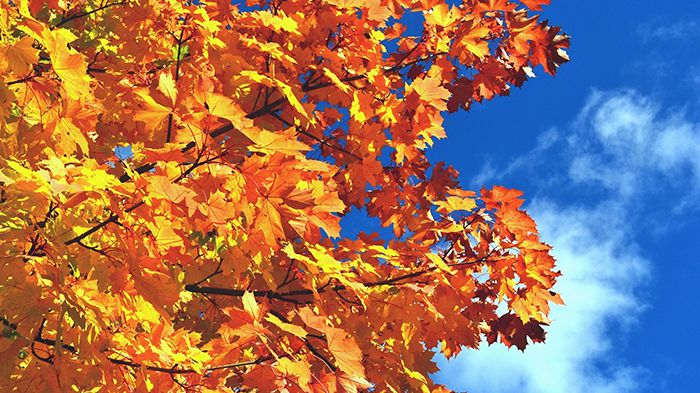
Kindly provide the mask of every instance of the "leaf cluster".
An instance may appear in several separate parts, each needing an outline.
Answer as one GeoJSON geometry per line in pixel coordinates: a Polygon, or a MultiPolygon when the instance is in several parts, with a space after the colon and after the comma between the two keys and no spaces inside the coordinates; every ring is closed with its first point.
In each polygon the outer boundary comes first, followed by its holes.
{"type": "Polygon", "coordinates": [[[568,37],[538,17],[547,0],[465,0],[457,6],[441,0],[252,0],[243,4],[227,1],[13,0],[0,5],[0,312],[4,329],[0,338],[0,391],[392,392],[448,392],[432,382],[434,347],[449,358],[486,340],[520,348],[543,340],[550,304],[562,301],[552,289],[559,273],[532,220],[522,208],[521,193],[501,187],[473,192],[459,188],[457,171],[443,163],[430,163],[424,154],[437,138],[444,138],[443,115],[507,93],[541,70],[553,74],[567,59],[568,37]],[[394,232],[389,241],[372,234],[344,237],[343,218],[358,208],[394,232]],[[418,31],[407,21],[421,19],[418,31]]]}

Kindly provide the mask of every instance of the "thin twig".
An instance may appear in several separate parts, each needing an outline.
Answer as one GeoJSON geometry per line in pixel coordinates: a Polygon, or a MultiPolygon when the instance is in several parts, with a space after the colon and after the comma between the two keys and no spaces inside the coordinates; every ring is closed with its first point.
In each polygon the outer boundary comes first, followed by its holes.
{"type": "Polygon", "coordinates": [[[120,2],[109,3],[97,8],[90,11],[80,12],[73,15],[67,18],[62,19],[59,23],[56,24],[56,27],[59,27],[69,22],[92,14],[113,6],[126,4],[126,1],[118,1],[120,2]]]}

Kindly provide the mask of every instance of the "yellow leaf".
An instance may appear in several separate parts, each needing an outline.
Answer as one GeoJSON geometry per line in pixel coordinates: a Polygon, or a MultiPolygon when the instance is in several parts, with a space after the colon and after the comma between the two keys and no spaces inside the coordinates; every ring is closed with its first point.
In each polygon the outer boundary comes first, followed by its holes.
{"type": "Polygon", "coordinates": [[[410,90],[418,94],[421,100],[441,111],[447,109],[446,102],[450,97],[451,95],[450,91],[441,86],[443,80],[438,76],[429,76],[427,77],[415,79],[409,87],[410,90]]]}
{"type": "Polygon", "coordinates": [[[78,99],[89,95],[90,89],[90,79],[87,74],[87,64],[83,56],[73,49],[68,45],[77,38],[73,33],[65,29],[48,30],[45,26],[43,34],[44,39],[43,43],[49,53],[54,71],[61,79],[65,90],[69,97],[73,99],[78,99]]]}
{"type": "Polygon", "coordinates": [[[476,203],[473,199],[464,197],[454,196],[448,196],[445,201],[437,201],[433,203],[440,209],[442,213],[449,213],[457,211],[470,211],[476,207],[476,203]]]}
{"type": "Polygon", "coordinates": [[[34,41],[30,36],[24,36],[12,44],[4,46],[0,48],[0,64],[6,63],[7,65],[14,74],[18,76],[24,76],[32,70],[32,65],[37,62],[39,51],[32,46],[34,41]]]}
{"type": "Polygon", "coordinates": [[[360,123],[364,123],[367,119],[367,117],[363,111],[360,95],[355,91],[353,95],[353,100],[351,104],[350,110],[350,114],[356,121],[360,123]]]}
{"type": "Polygon", "coordinates": [[[294,361],[288,358],[280,358],[275,365],[275,368],[284,374],[295,378],[300,387],[306,391],[308,388],[309,383],[311,379],[311,365],[305,360],[294,361]]]}
{"type": "Polygon", "coordinates": [[[489,28],[483,25],[477,25],[478,23],[476,19],[472,19],[471,23],[471,27],[468,31],[468,33],[461,37],[460,43],[470,52],[479,58],[482,59],[491,54],[490,53],[488,42],[486,39],[491,32],[489,28]]]}
{"type": "Polygon", "coordinates": [[[343,91],[343,92],[348,93],[352,90],[350,86],[339,79],[337,75],[327,68],[323,68],[323,71],[326,76],[330,79],[332,83],[343,91]]]}
{"type": "Polygon", "coordinates": [[[58,140],[58,144],[62,152],[67,153],[71,153],[75,151],[75,146],[77,145],[82,153],[86,156],[89,152],[88,143],[82,131],[68,118],[64,117],[60,117],[56,123],[53,134],[58,140]]]}
{"type": "Polygon", "coordinates": [[[172,203],[179,203],[187,198],[191,198],[195,195],[195,192],[188,188],[174,183],[167,176],[148,176],[148,182],[147,189],[149,197],[153,198],[166,200],[172,203]]]}
{"type": "Polygon", "coordinates": [[[302,105],[297,98],[292,89],[289,85],[277,79],[274,79],[251,70],[244,70],[240,72],[241,76],[249,79],[255,82],[264,84],[264,85],[272,87],[278,87],[290,104],[299,114],[308,119],[309,117],[302,105]]]}
{"type": "Polygon", "coordinates": [[[349,336],[345,330],[331,327],[325,327],[324,331],[326,336],[329,351],[334,355],[335,362],[340,369],[351,376],[365,378],[365,371],[362,362],[362,351],[353,338],[349,336]]]}
{"type": "Polygon", "coordinates": [[[285,332],[289,333],[301,338],[305,338],[308,334],[303,327],[293,324],[284,322],[273,314],[268,314],[265,318],[267,321],[275,325],[285,332]]]}
{"type": "Polygon", "coordinates": [[[137,316],[140,320],[147,321],[151,323],[156,324],[160,322],[161,314],[154,308],[152,304],[147,301],[145,297],[141,296],[136,296],[133,300],[133,308],[137,316]]]}
{"type": "Polygon", "coordinates": [[[425,13],[425,20],[426,24],[443,27],[447,27],[451,25],[460,17],[457,7],[450,8],[448,4],[441,3],[429,9],[431,10],[425,13]]]}
{"type": "Polygon", "coordinates": [[[249,128],[253,126],[253,120],[246,118],[245,114],[238,104],[233,100],[227,97],[217,93],[207,93],[206,98],[206,102],[210,113],[214,116],[229,120],[235,128],[241,130],[249,128]]]}
{"type": "Polygon", "coordinates": [[[402,338],[406,349],[409,349],[409,345],[414,335],[418,329],[414,323],[404,322],[401,326],[402,338]]]}
{"type": "Polygon", "coordinates": [[[299,35],[298,24],[295,20],[285,15],[283,11],[274,13],[267,11],[259,11],[254,15],[262,21],[263,25],[270,27],[274,30],[279,32],[284,31],[295,35],[299,35]]]}
{"type": "Polygon", "coordinates": [[[161,124],[166,117],[171,113],[171,109],[160,104],[151,97],[148,89],[142,88],[134,90],[135,95],[139,97],[142,101],[141,106],[142,109],[135,112],[133,116],[133,120],[145,122],[149,129],[154,129],[161,124]]]}
{"type": "Polygon", "coordinates": [[[156,241],[158,247],[162,250],[166,250],[171,248],[184,246],[183,238],[173,230],[171,220],[165,217],[159,216],[154,218],[154,222],[147,224],[156,241]]]}
{"type": "Polygon", "coordinates": [[[427,381],[424,375],[416,371],[410,369],[405,366],[406,365],[402,363],[404,372],[411,378],[421,382],[423,383],[427,383],[427,381]]]}
{"type": "Polygon", "coordinates": [[[297,98],[290,86],[279,81],[277,81],[277,84],[280,89],[294,109],[305,118],[309,119],[309,117],[305,110],[297,98]]]}
{"type": "Polygon", "coordinates": [[[293,128],[283,132],[272,132],[261,129],[242,129],[241,132],[255,144],[247,149],[256,152],[261,152],[267,154],[272,154],[276,152],[281,152],[287,155],[294,155],[311,150],[309,146],[296,140],[296,133],[293,128]]]}
{"type": "Polygon", "coordinates": [[[354,11],[356,7],[361,7],[366,5],[366,0],[325,0],[326,3],[334,5],[339,8],[354,11]]]}
{"type": "Polygon", "coordinates": [[[253,292],[246,291],[242,297],[243,306],[245,311],[252,317],[254,321],[258,321],[258,322],[262,319],[261,310],[255,299],[253,292]]]}
{"type": "Polygon", "coordinates": [[[284,238],[284,231],[282,227],[282,218],[279,211],[277,210],[277,206],[268,199],[261,199],[259,202],[259,209],[254,224],[256,228],[261,232],[265,240],[269,244],[273,244],[280,238],[284,238]]]}
{"type": "Polygon", "coordinates": [[[426,253],[425,256],[438,267],[438,269],[445,272],[450,274],[454,274],[455,272],[453,268],[449,267],[441,257],[433,253],[426,253]]]}
{"type": "Polygon", "coordinates": [[[175,106],[174,105],[177,98],[177,90],[175,81],[172,76],[169,72],[160,73],[158,85],[158,90],[171,100],[171,105],[175,106]]]}

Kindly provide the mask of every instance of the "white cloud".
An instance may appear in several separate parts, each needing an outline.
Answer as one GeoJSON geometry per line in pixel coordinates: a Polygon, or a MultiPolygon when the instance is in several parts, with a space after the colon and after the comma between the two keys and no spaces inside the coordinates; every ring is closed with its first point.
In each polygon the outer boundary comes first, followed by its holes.
{"type": "Polygon", "coordinates": [[[576,131],[569,139],[569,150],[574,154],[570,169],[571,179],[578,182],[590,182],[597,183],[618,196],[628,198],[661,180],[672,186],[689,187],[695,191],[700,189],[700,138],[700,126],[686,119],[681,109],[667,115],[649,98],[629,90],[606,93],[594,92],[579,117],[574,127],[576,131]]]}
{"type": "Polygon", "coordinates": [[[675,20],[663,24],[659,23],[653,24],[644,24],[639,27],[638,32],[639,34],[646,42],[662,40],[675,40],[685,38],[693,38],[700,34],[700,23],[694,20],[675,20]]]}
{"type": "Polygon", "coordinates": [[[533,150],[502,168],[487,167],[474,180],[479,183],[496,180],[494,174],[524,176],[547,172],[547,181],[535,181],[537,198],[527,208],[538,223],[544,239],[555,247],[553,252],[564,275],[557,285],[568,305],[553,309],[547,341],[544,345],[531,345],[524,353],[498,345],[484,346],[478,351],[465,351],[450,362],[440,361],[442,371],[435,379],[456,390],[467,390],[471,393],[496,393],[517,391],[525,393],[621,393],[638,391],[643,385],[648,373],[642,368],[624,361],[617,351],[645,306],[638,293],[649,274],[652,262],[642,257],[641,246],[635,243],[636,227],[632,223],[644,220],[643,213],[636,206],[645,201],[669,197],[659,188],[672,188],[678,200],[672,202],[681,209],[694,208],[700,187],[700,125],[691,120],[682,109],[664,110],[651,99],[631,90],[593,92],[577,118],[563,131],[549,131],[533,150]],[[554,157],[559,157],[557,170],[551,168],[554,157]],[[567,188],[567,194],[561,194],[561,187],[567,188]]]}

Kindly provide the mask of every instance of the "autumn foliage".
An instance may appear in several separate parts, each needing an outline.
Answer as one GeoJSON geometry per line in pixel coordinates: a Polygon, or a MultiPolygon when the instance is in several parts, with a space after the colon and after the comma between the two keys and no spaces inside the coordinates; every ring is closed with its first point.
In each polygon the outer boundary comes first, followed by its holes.
{"type": "Polygon", "coordinates": [[[542,342],[550,304],[562,302],[552,288],[558,275],[547,245],[540,241],[533,221],[521,208],[520,192],[499,187],[477,193],[460,189],[454,168],[427,160],[425,153],[437,138],[444,138],[443,115],[510,92],[538,72],[554,73],[567,58],[568,38],[537,15],[549,0],[464,0],[460,6],[437,0],[280,0],[247,2],[159,0],[10,0],[0,6],[0,324],[0,391],[124,392],[128,391],[263,392],[448,392],[430,381],[435,347],[448,358],[485,340],[523,349],[530,342],[542,342]],[[343,218],[357,208],[390,229],[395,236],[388,240],[371,233],[344,237],[343,218]]]}

